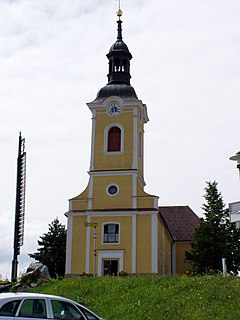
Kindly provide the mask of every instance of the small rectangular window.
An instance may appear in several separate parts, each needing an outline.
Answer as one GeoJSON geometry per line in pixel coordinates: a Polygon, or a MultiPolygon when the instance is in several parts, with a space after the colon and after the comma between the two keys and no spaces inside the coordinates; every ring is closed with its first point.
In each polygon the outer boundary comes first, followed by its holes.
{"type": "Polygon", "coordinates": [[[119,241],[119,224],[106,224],[105,226],[104,224],[104,229],[103,242],[106,243],[118,243],[119,241]]]}

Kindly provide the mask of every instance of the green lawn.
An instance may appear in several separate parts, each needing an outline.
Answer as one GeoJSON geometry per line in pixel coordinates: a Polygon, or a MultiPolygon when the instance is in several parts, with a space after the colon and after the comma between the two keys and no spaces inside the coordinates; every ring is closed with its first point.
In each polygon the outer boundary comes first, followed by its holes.
{"type": "Polygon", "coordinates": [[[198,320],[202,319],[206,320],[219,319],[240,320],[240,278],[215,276],[209,277],[166,277],[146,276],[144,277],[110,277],[82,278],[66,280],[52,280],[48,283],[37,287],[32,291],[36,292],[54,294],[64,296],[79,302],[85,305],[107,320],[114,319],[164,320],[191,319],[198,320]]]}

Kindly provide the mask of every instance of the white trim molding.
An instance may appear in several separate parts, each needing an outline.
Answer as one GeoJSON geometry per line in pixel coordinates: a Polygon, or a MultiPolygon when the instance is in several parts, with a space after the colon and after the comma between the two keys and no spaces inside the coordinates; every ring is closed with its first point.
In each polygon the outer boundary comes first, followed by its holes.
{"type": "Polygon", "coordinates": [[[96,124],[96,110],[93,110],[92,113],[92,127],[91,144],[91,150],[90,167],[90,171],[93,170],[94,170],[94,156],[95,140],[96,124]]]}
{"type": "MultiPolygon", "coordinates": [[[[109,208],[109,211],[93,210],[79,211],[70,211],[65,215],[69,216],[86,216],[86,215],[90,217],[98,217],[113,216],[113,210],[112,212],[109,208]]],[[[148,215],[157,214],[158,211],[150,211],[152,210],[147,211],[143,211],[136,209],[129,211],[121,211],[121,209],[118,210],[120,211],[114,211],[114,216],[132,216],[136,214],[140,214],[141,216],[144,212],[144,215],[148,215]]]]}
{"type": "MultiPolygon", "coordinates": [[[[92,171],[88,172],[89,176],[99,176],[103,177],[108,176],[123,176],[132,175],[136,175],[144,187],[146,184],[140,171],[136,169],[134,170],[110,170],[92,171]]],[[[157,201],[158,199],[160,197],[157,197],[157,201]]]]}
{"type": "Polygon", "coordinates": [[[66,261],[65,272],[66,274],[70,274],[71,273],[72,251],[72,244],[73,220],[73,216],[69,215],[67,221],[67,233],[66,250],[66,261]]]}
{"type": "MultiPolygon", "coordinates": [[[[89,268],[90,264],[90,229],[88,226],[86,229],[86,265],[85,269],[86,268],[85,272],[88,273],[90,273],[90,266],[89,268]]],[[[89,216],[87,216],[87,222],[91,222],[91,217],[89,216]]]]}
{"type": "Polygon", "coordinates": [[[143,161],[143,133],[141,129],[140,129],[138,133],[138,151],[139,159],[143,161]]]}
{"type": "Polygon", "coordinates": [[[154,196],[154,208],[158,208],[158,203],[159,197],[158,196],[154,196]]]}
{"type": "Polygon", "coordinates": [[[133,214],[132,217],[132,272],[133,274],[136,273],[136,214],[133,214]]]}
{"type": "Polygon", "coordinates": [[[111,96],[107,98],[106,98],[102,104],[105,108],[109,105],[113,103],[118,103],[122,108],[122,106],[124,102],[124,101],[121,97],[117,96],[111,96]]]}
{"type": "Polygon", "coordinates": [[[93,178],[94,180],[93,176],[90,175],[89,182],[89,186],[88,201],[88,210],[91,210],[92,209],[93,193],[93,178]]]}
{"type": "Polygon", "coordinates": [[[138,169],[138,155],[137,157],[138,151],[138,133],[137,128],[138,116],[138,112],[136,107],[134,107],[133,110],[133,133],[132,131],[133,137],[133,158],[132,169],[138,169]]]}
{"type": "Polygon", "coordinates": [[[132,208],[135,208],[133,209],[137,208],[137,171],[135,171],[132,175],[132,208]]]}

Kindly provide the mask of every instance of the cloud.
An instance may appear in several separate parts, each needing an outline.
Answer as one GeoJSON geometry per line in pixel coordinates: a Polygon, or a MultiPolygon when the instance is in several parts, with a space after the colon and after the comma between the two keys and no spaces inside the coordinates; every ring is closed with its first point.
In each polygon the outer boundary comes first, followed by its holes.
{"type": "MultiPolygon", "coordinates": [[[[105,55],[116,38],[116,15],[117,1],[59,0],[34,0],[4,1],[0,3],[0,98],[1,118],[0,135],[1,157],[0,178],[1,209],[0,222],[1,231],[0,238],[0,274],[8,274],[11,267],[15,202],[17,147],[19,130],[26,139],[27,163],[26,218],[24,245],[21,249],[19,269],[25,269],[28,262],[27,254],[36,251],[38,237],[47,231],[49,224],[57,215],[62,223],[67,224],[64,214],[68,209],[68,200],[79,193],[87,186],[91,140],[91,114],[85,103],[94,100],[97,91],[107,83],[108,62],[105,55]]],[[[238,129],[240,120],[239,107],[240,102],[239,89],[240,62],[239,25],[240,2],[236,1],[156,0],[139,0],[135,1],[122,1],[123,19],[123,37],[133,55],[131,66],[132,83],[140,99],[147,104],[150,120],[145,129],[145,169],[146,191],[159,195],[161,205],[188,204],[200,215],[205,182],[216,179],[226,202],[239,200],[236,165],[227,159],[239,149],[238,129]]]]}
{"type": "Polygon", "coordinates": [[[0,219],[2,233],[1,231],[0,236],[0,242],[1,246],[0,255],[0,273],[4,278],[7,277],[9,278],[10,272],[10,268],[12,259],[13,249],[13,233],[14,225],[11,212],[3,212],[1,215],[1,221],[0,219]]]}

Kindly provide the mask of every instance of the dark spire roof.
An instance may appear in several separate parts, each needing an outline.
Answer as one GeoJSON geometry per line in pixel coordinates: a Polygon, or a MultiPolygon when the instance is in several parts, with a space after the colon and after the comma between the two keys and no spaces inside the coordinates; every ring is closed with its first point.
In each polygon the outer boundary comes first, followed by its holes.
{"type": "Polygon", "coordinates": [[[113,83],[117,83],[119,84],[123,83],[126,84],[130,84],[130,61],[132,58],[132,56],[127,46],[123,41],[122,32],[122,22],[119,17],[119,19],[117,22],[118,27],[117,30],[117,40],[111,47],[108,54],[107,53],[107,57],[109,61],[109,67],[108,82],[109,84],[113,83]]]}
{"type": "Polygon", "coordinates": [[[122,29],[121,25],[122,21],[121,22],[120,17],[118,21],[117,20],[118,27],[117,32],[118,30],[117,41],[122,41],[123,40],[122,35],[122,29]]]}
{"type": "Polygon", "coordinates": [[[117,39],[115,43],[111,46],[109,51],[107,55],[109,62],[109,72],[107,76],[108,78],[108,82],[106,86],[100,89],[95,100],[101,100],[104,98],[114,95],[120,96],[124,99],[130,98],[133,99],[138,99],[134,89],[130,84],[130,77],[131,79],[130,70],[130,60],[133,58],[127,46],[123,41],[122,32],[122,22],[120,18],[122,14],[118,12],[119,19],[117,22],[117,39]]]}

